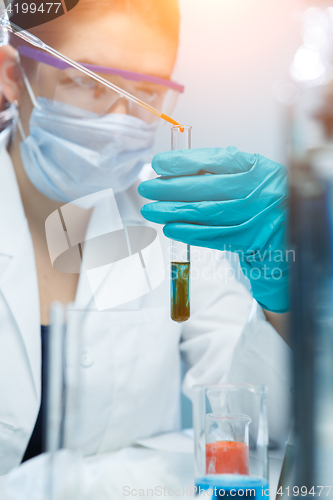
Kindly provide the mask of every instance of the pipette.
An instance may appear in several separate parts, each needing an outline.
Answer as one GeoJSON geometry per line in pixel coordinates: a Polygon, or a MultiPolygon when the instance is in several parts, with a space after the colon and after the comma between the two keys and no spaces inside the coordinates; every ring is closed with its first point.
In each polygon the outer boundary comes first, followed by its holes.
{"type": "Polygon", "coordinates": [[[168,122],[179,127],[179,123],[171,118],[148,104],[122,89],[100,76],[96,73],[86,68],[79,63],[76,62],[44,43],[44,42],[34,35],[25,30],[21,30],[21,28],[7,19],[0,17],[0,26],[6,29],[15,35],[34,46],[39,48],[47,52],[53,56],[65,62],[72,67],[84,73],[90,77],[121,95],[125,98],[132,101],[168,122]]]}

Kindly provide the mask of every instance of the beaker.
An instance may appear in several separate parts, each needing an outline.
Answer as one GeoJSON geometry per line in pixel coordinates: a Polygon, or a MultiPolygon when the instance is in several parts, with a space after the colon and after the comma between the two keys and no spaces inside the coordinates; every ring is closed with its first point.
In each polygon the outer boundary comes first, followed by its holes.
{"type": "Polygon", "coordinates": [[[225,413],[227,414],[215,414],[211,413],[206,415],[206,430],[205,434],[206,440],[206,474],[238,474],[249,475],[249,426],[251,419],[248,415],[225,413]]]}
{"type": "Polygon", "coordinates": [[[269,496],[268,487],[268,433],[266,399],[266,388],[262,386],[255,386],[248,384],[210,384],[195,386],[193,402],[193,419],[195,439],[195,483],[197,495],[206,495],[210,489],[211,498],[219,498],[223,496],[232,496],[237,499],[243,496],[250,496],[245,491],[251,491],[251,497],[262,498],[269,496]]]}

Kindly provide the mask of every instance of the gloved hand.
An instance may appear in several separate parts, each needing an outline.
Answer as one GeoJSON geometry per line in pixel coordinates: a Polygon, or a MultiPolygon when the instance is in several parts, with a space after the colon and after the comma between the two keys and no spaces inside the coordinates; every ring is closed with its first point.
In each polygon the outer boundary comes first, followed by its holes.
{"type": "Polygon", "coordinates": [[[236,252],[239,254],[240,264],[245,275],[250,279],[253,296],[264,309],[279,313],[286,312],[289,306],[288,287],[288,270],[290,257],[285,245],[288,199],[288,177],[286,168],[260,155],[244,153],[233,147],[224,148],[198,149],[173,151],[158,154],[153,158],[152,168],[162,177],[140,183],[139,194],[146,198],[160,201],[145,205],[140,212],[147,220],[165,225],[164,233],[167,237],[192,245],[236,252]]]}

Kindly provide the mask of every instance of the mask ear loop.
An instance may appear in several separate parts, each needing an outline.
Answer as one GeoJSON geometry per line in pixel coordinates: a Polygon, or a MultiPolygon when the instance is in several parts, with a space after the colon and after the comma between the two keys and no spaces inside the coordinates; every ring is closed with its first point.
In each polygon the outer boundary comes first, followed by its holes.
{"type": "Polygon", "coordinates": [[[20,119],[19,110],[19,104],[17,100],[16,99],[13,103],[16,109],[16,120],[15,118],[17,128],[20,134],[22,141],[26,140],[26,135],[23,128],[22,123],[20,119]]]}
{"type": "Polygon", "coordinates": [[[38,103],[34,93],[31,85],[27,77],[24,69],[20,61],[20,59],[18,59],[18,63],[22,74],[23,80],[25,84],[27,91],[34,107],[38,108],[36,109],[41,109],[41,107],[38,103]]]}
{"type": "MultiPolygon", "coordinates": [[[[17,62],[19,67],[21,71],[22,77],[27,90],[29,96],[34,107],[38,108],[36,109],[41,109],[40,105],[38,103],[32,88],[21,62],[19,53],[17,53],[17,62]]],[[[20,117],[19,108],[19,104],[17,100],[16,101],[15,99],[14,104],[16,106],[17,112],[17,127],[21,136],[23,142],[27,137],[24,131],[20,117]]]]}

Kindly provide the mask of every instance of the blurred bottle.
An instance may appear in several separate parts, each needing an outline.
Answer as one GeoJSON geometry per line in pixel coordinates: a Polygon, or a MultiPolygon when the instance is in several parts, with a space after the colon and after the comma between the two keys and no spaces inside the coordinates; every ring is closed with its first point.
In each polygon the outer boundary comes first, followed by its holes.
{"type": "Polygon", "coordinates": [[[332,271],[333,203],[333,7],[321,8],[311,7],[302,16],[303,45],[298,49],[291,67],[292,80],[288,83],[293,89],[293,106],[289,108],[288,121],[289,152],[291,177],[290,239],[296,255],[292,268],[291,292],[292,302],[291,330],[294,353],[294,369],[295,467],[293,485],[303,489],[305,496],[320,496],[319,484],[327,487],[321,493],[330,499],[333,493],[328,487],[332,485],[333,467],[333,276],[332,271]]]}

